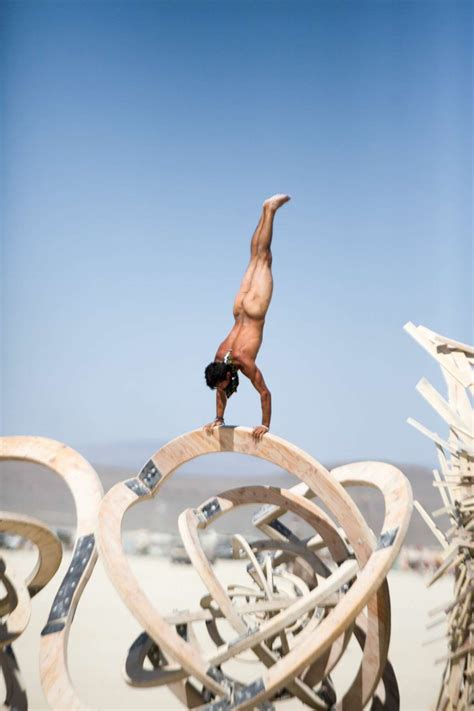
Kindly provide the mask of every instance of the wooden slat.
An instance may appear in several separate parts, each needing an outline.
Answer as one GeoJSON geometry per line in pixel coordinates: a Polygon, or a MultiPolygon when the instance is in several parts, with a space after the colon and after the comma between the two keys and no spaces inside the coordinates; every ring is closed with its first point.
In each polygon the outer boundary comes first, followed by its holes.
{"type": "Polygon", "coordinates": [[[461,451],[465,451],[470,456],[474,456],[474,447],[471,446],[464,442],[460,442],[456,445],[453,444],[443,439],[436,433],[430,431],[424,426],[412,418],[407,418],[407,422],[416,429],[440,446],[456,455],[461,451]]]}
{"type": "Polygon", "coordinates": [[[428,526],[433,534],[444,549],[447,549],[449,544],[441,530],[437,527],[421,504],[416,500],[414,500],[414,506],[420,514],[425,522],[428,526]]]}
{"type": "Polygon", "coordinates": [[[472,379],[470,378],[466,379],[465,371],[458,368],[456,363],[447,363],[445,359],[442,356],[432,338],[424,331],[423,327],[416,327],[413,323],[409,322],[404,326],[404,330],[439,363],[441,367],[448,369],[451,374],[465,387],[469,386],[472,379]]]}
{"type": "MultiPolygon", "coordinates": [[[[454,411],[450,405],[430,383],[426,378],[422,378],[418,383],[416,387],[417,390],[450,427],[461,433],[464,436],[472,439],[473,435],[471,425],[464,422],[458,414],[454,411]]],[[[472,446],[472,442],[468,442],[469,445],[472,446]]]]}

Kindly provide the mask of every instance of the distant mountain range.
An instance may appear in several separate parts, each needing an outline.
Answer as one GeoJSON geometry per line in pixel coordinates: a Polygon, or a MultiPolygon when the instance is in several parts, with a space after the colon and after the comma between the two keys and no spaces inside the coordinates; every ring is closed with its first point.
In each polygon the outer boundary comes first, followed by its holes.
{"type": "Polygon", "coordinates": [[[84,445],[77,450],[90,461],[93,462],[98,466],[131,468],[137,470],[149,459],[151,455],[163,446],[167,442],[164,440],[159,440],[152,438],[146,438],[138,440],[122,441],[115,443],[105,443],[84,445]]]}
{"type": "MultiPolygon", "coordinates": [[[[240,455],[210,456],[193,460],[193,471],[184,467],[167,480],[155,498],[134,507],[126,514],[124,529],[146,528],[152,531],[178,533],[177,519],[180,513],[188,507],[197,507],[208,498],[228,489],[253,484],[262,484],[288,488],[298,482],[296,478],[270,464],[240,455]]],[[[74,527],[76,519],[73,500],[65,484],[48,469],[22,462],[0,462],[0,497],[2,510],[32,515],[55,527],[74,527]]],[[[117,483],[136,475],[142,465],[160,446],[159,442],[136,444],[135,450],[123,444],[132,465],[127,466],[94,465],[106,492],[117,483]]],[[[441,508],[442,504],[437,490],[433,486],[433,475],[427,467],[394,463],[410,480],[415,498],[419,500],[428,512],[441,508]]],[[[383,501],[377,490],[353,488],[348,490],[377,534],[383,522],[383,501]]],[[[259,535],[251,523],[251,516],[258,507],[247,506],[215,522],[215,529],[221,533],[241,533],[254,537],[259,535]]],[[[418,513],[414,510],[406,541],[410,544],[437,547],[437,543],[418,513]]],[[[304,525],[287,514],[295,532],[305,536],[304,525]]],[[[437,523],[443,528],[448,522],[438,518],[437,523]]],[[[334,463],[329,469],[343,463],[334,463]]],[[[113,450],[118,456],[119,450],[113,450]]]]}
{"type": "MultiPolygon", "coordinates": [[[[150,438],[112,444],[88,445],[78,450],[90,461],[100,468],[121,468],[129,470],[134,473],[138,472],[146,461],[167,442],[150,438]]],[[[230,453],[224,453],[217,457],[211,454],[197,459],[190,462],[181,469],[184,474],[205,472],[211,475],[229,476],[244,474],[252,474],[257,466],[259,471],[271,472],[275,469],[274,465],[247,456],[230,453]]]]}

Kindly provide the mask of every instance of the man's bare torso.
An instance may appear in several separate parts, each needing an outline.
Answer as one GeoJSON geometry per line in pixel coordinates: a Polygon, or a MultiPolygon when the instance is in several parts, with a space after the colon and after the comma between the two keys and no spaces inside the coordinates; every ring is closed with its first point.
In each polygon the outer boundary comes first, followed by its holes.
{"type": "Polygon", "coordinates": [[[253,362],[254,364],[262,342],[265,319],[254,319],[243,313],[238,316],[232,329],[226,338],[220,345],[215,356],[215,361],[223,361],[226,354],[231,350],[233,363],[240,370],[244,363],[253,362]]]}

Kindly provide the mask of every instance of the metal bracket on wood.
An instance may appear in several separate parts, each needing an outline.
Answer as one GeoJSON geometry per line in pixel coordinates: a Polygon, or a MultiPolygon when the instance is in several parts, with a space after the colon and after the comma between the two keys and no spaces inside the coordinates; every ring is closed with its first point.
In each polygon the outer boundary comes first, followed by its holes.
{"type": "Polygon", "coordinates": [[[42,636],[59,631],[64,626],[63,620],[67,617],[72,603],[72,599],[77,589],[78,584],[91,557],[94,549],[95,543],[94,534],[89,534],[79,538],[69,567],[58,591],[54,599],[50,613],[45,627],[42,632],[42,636]]]}
{"type": "Polygon", "coordinates": [[[214,498],[209,502],[198,509],[195,509],[194,512],[200,523],[200,527],[204,527],[216,516],[221,512],[221,508],[218,499],[214,498]]]}
{"type": "Polygon", "coordinates": [[[377,543],[376,550],[380,550],[388,547],[392,545],[399,529],[400,528],[396,527],[383,532],[380,536],[377,543]]]}
{"type": "Polygon", "coordinates": [[[138,496],[145,496],[150,494],[149,488],[142,483],[136,478],[130,479],[124,482],[127,487],[134,492],[138,496]]]}
{"type": "Polygon", "coordinates": [[[149,460],[142,469],[138,477],[151,491],[156,485],[161,478],[161,474],[153,461],[154,460],[149,460]]]}

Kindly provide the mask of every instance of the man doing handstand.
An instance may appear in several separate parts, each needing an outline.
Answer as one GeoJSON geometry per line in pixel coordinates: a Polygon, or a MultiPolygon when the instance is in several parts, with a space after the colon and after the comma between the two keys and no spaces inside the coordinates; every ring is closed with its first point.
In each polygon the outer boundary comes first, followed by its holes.
{"type": "Polygon", "coordinates": [[[269,430],[271,415],[271,394],[255,361],[262,342],[264,325],[273,290],[271,242],[274,216],[277,210],[290,199],[287,195],[277,194],[265,200],[259,222],[251,241],[251,251],[249,264],[234,302],[233,313],[235,320],[232,330],[218,348],[214,361],[205,368],[206,383],[212,389],[216,389],[216,419],[204,427],[209,434],[214,428],[224,424],[224,413],[228,399],[237,389],[239,383],[238,372],[242,372],[252,383],[261,396],[262,424],[254,428],[253,437],[258,440],[269,430]]]}

